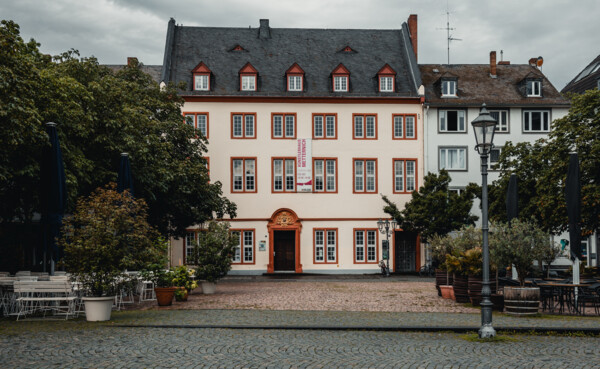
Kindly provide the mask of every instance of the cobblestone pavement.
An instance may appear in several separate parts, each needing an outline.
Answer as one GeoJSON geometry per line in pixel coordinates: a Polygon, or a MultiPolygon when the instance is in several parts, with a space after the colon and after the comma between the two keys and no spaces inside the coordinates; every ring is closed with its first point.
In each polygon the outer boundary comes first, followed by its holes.
{"type": "Polygon", "coordinates": [[[11,336],[0,335],[0,367],[5,368],[600,368],[600,339],[588,337],[536,336],[508,336],[508,340],[496,342],[477,342],[453,333],[410,333],[355,331],[336,332],[285,330],[174,329],[123,328],[102,327],[94,329],[83,329],[49,332],[32,332],[11,336]]]}
{"type": "MultiPolygon", "coordinates": [[[[430,312],[473,313],[479,310],[438,297],[433,278],[400,277],[384,278],[373,276],[359,278],[354,276],[326,280],[324,276],[313,276],[305,279],[287,279],[275,280],[258,277],[250,278],[229,278],[217,284],[217,293],[213,295],[204,295],[200,293],[201,289],[196,290],[185,304],[174,304],[171,309],[244,309],[299,310],[373,311],[406,312],[430,312]]],[[[154,309],[156,304],[151,302],[143,304],[142,308],[154,309]]]]}
{"type": "MultiPolygon", "coordinates": [[[[481,313],[422,313],[400,312],[360,312],[326,311],[258,310],[167,310],[161,310],[113,312],[112,323],[122,325],[154,325],[199,326],[254,327],[350,327],[373,328],[382,327],[386,328],[395,327],[457,327],[478,328],[481,323],[481,313]]],[[[562,316],[542,316],[529,318],[508,316],[500,313],[493,313],[493,325],[498,328],[519,327],[544,328],[596,328],[600,328],[600,317],[562,316]]]]}

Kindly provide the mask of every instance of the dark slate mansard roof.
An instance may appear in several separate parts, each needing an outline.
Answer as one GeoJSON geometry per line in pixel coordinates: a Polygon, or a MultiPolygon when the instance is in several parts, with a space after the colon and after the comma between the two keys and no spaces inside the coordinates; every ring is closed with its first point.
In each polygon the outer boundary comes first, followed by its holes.
{"type": "Polygon", "coordinates": [[[168,27],[161,81],[168,82],[185,82],[187,87],[181,94],[188,96],[201,95],[224,96],[289,96],[312,97],[347,96],[360,97],[418,97],[418,88],[421,84],[419,72],[406,23],[398,30],[326,29],[302,29],[268,28],[268,20],[261,20],[261,28],[228,28],[175,26],[175,20],[171,18],[168,27]],[[212,72],[211,91],[193,91],[192,80],[192,71],[202,61],[212,72]],[[304,92],[286,92],[285,73],[295,62],[305,71],[304,92]],[[387,62],[396,72],[396,93],[378,93],[377,73],[387,62]],[[331,73],[341,62],[350,72],[350,91],[345,93],[332,93],[331,73]],[[248,62],[258,71],[257,91],[240,91],[238,71],[248,62]],[[241,46],[245,51],[230,51],[237,45],[241,46]],[[355,52],[341,52],[347,46],[355,52]]]}
{"type": "Polygon", "coordinates": [[[502,107],[513,106],[532,107],[569,106],[569,102],[565,100],[540,70],[535,67],[524,64],[497,64],[496,78],[490,77],[490,64],[459,64],[455,65],[423,64],[419,65],[425,89],[425,101],[431,106],[465,107],[472,106],[479,106],[484,102],[489,107],[502,107]],[[542,97],[526,97],[520,89],[523,81],[528,78],[542,79],[542,97]],[[457,97],[442,98],[439,80],[443,77],[452,77],[457,78],[457,97]]]}
{"type": "MultiPolygon", "coordinates": [[[[158,83],[160,83],[160,79],[162,70],[162,65],[145,65],[140,63],[140,67],[143,72],[151,76],[152,79],[158,83]]],[[[119,64],[106,64],[104,65],[110,69],[114,72],[116,72],[126,67],[125,65],[119,64]]]]}
{"type": "Polygon", "coordinates": [[[562,93],[572,92],[579,93],[583,93],[587,90],[593,89],[598,86],[598,80],[600,80],[600,55],[598,55],[593,61],[584,68],[581,72],[577,74],[575,78],[571,81],[562,89],[562,93]]]}

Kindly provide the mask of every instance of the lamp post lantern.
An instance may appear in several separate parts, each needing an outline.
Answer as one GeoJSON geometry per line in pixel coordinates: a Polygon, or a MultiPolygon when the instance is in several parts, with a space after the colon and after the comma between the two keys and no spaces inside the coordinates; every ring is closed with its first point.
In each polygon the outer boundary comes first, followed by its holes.
{"type": "Polygon", "coordinates": [[[395,220],[390,221],[387,219],[385,220],[379,219],[377,223],[379,231],[386,236],[385,244],[382,251],[383,253],[383,258],[386,262],[386,276],[389,276],[389,237],[390,229],[395,229],[397,224],[395,220]]]}
{"type": "Polygon", "coordinates": [[[493,145],[493,140],[497,121],[488,112],[484,103],[483,105],[480,114],[472,123],[473,128],[476,140],[476,144],[475,148],[480,155],[481,159],[482,189],[482,233],[483,245],[482,249],[483,255],[483,264],[482,269],[483,273],[482,290],[481,315],[481,326],[478,333],[480,338],[495,338],[496,332],[492,326],[492,304],[490,299],[491,295],[489,276],[489,257],[488,228],[488,190],[487,185],[488,157],[493,145]]]}

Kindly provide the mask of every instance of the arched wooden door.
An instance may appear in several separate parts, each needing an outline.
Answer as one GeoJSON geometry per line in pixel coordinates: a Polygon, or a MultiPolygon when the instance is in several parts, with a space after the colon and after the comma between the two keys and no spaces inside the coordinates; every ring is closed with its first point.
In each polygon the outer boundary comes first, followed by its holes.
{"type": "Polygon", "coordinates": [[[290,209],[280,209],[274,212],[268,223],[269,239],[269,263],[267,266],[267,273],[282,272],[289,272],[302,273],[302,266],[300,260],[300,234],[302,226],[295,212],[290,209]]]}

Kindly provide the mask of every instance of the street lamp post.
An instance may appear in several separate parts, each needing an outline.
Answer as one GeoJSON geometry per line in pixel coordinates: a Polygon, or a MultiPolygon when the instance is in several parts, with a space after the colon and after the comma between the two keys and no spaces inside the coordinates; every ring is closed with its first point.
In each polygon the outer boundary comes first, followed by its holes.
{"type": "Polygon", "coordinates": [[[382,251],[383,251],[383,258],[386,262],[386,276],[389,276],[389,238],[390,228],[395,230],[397,224],[395,220],[389,221],[387,218],[385,221],[380,218],[377,224],[380,232],[386,235],[385,246],[382,251]]]}
{"type": "Polygon", "coordinates": [[[476,142],[475,148],[480,155],[481,159],[482,189],[482,227],[483,249],[483,274],[481,312],[481,327],[478,333],[480,338],[495,338],[496,332],[492,326],[492,304],[490,299],[491,295],[489,276],[489,255],[488,232],[488,192],[487,183],[488,157],[493,145],[493,140],[497,121],[488,112],[484,103],[483,105],[480,114],[472,123],[473,129],[475,134],[476,142]]]}

